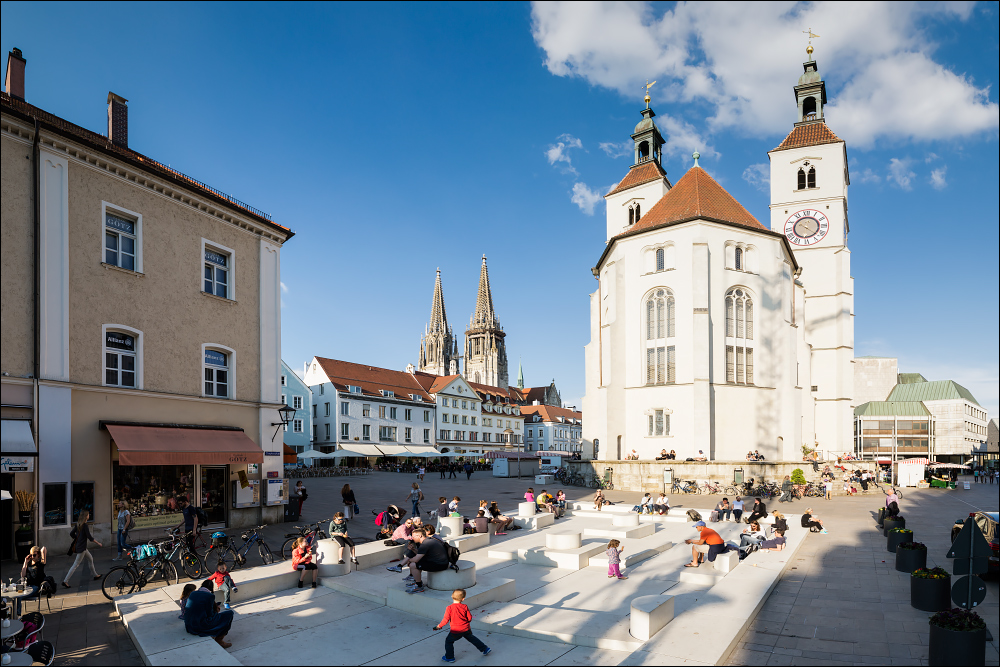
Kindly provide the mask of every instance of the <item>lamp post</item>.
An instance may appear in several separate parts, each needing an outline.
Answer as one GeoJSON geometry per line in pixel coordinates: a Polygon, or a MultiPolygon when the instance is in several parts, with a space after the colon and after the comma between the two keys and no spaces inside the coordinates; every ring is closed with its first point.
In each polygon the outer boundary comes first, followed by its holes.
{"type": "Polygon", "coordinates": [[[297,411],[293,408],[287,405],[285,405],[278,409],[280,420],[280,422],[272,422],[271,425],[278,427],[272,437],[272,442],[281,428],[288,425],[297,411]]]}

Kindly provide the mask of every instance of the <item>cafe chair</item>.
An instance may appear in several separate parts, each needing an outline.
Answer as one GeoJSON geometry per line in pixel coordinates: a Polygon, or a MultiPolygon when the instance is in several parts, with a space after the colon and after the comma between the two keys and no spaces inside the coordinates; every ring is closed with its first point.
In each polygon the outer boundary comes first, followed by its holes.
{"type": "Polygon", "coordinates": [[[27,648],[26,653],[31,656],[35,664],[41,664],[47,667],[52,664],[55,654],[53,645],[47,641],[40,641],[33,644],[27,648]]]}
{"type": "Polygon", "coordinates": [[[23,641],[22,646],[27,647],[38,642],[42,630],[45,624],[45,618],[40,612],[30,612],[19,617],[21,621],[27,627],[29,623],[35,627],[28,633],[19,633],[19,642],[23,641]]]}

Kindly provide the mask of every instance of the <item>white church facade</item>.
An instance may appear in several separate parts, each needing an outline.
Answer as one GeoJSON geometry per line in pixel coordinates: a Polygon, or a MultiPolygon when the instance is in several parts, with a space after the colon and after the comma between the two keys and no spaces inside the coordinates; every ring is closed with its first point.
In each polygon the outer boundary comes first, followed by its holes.
{"type": "Polygon", "coordinates": [[[697,164],[672,185],[660,162],[661,137],[648,104],[634,133],[635,165],[607,198],[607,244],[593,271],[600,286],[591,296],[591,342],[585,347],[586,379],[584,438],[598,460],[618,460],[634,454],[647,461],[664,450],[675,451],[678,459],[743,460],[748,450],[757,450],[768,460],[802,460],[802,445],[836,453],[853,449],[853,284],[847,240],[847,190],[849,181],[845,144],[828,129],[822,114],[827,95],[811,54],[795,90],[800,118],[782,144],[771,152],[771,220],[761,223],[697,164]]]}

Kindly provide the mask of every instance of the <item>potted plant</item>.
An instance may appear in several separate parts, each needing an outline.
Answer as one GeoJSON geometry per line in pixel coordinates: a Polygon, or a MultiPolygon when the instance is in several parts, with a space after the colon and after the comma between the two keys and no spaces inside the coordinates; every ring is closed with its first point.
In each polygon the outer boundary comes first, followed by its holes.
{"type": "Polygon", "coordinates": [[[922,543],[914,542],[910,541],[897,544],[896,551],[895,569],[898,571],[911,573],[916,570],[922,568],[926,568],[927,547],[922,543]]]}
{"type": "Polygon", "coordinates": [[[907,542],[912,542],[913,534],[912,530],[904,528],[895,528],[890,530],[887,536],[887,551],[894,554],[898,545],[907,542]]]}
{"type": "Polygon", "coordinates": [[[929,634],[928,659],[930,665],[985,665],[986,624],[976,612],[959,608],[954,608],[934,614],[929,620],[929,634]]]}
{"type": "Polygon", "coordinates": [[[793,485],[800,496],[807,482],[804,472],[801,468],[796,468],[791,472],[790,480],[793,485]]]}
{"type": "Polygon", "coordinates": [[[911,573],[911,606],[921,611],[934,612],[950,609],[951,605],[951,575],[944,568],[936,567],[931,569],[925,568],[918,568],[911,573]]]}
{"type": "Polygon", "coordinates": [[[905,518],[901,515],[897,515],[892,517],[887,517],[882,521],[883,535],[888,536],[889,532],[896,528],[905,528],[905,518]]]}

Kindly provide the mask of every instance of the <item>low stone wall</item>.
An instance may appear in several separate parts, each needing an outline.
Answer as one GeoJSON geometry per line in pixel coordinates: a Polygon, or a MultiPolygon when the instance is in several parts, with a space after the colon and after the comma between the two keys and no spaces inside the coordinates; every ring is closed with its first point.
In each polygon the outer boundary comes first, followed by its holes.
{"type": "MultiPolygon", "coordinates": [[[[780,482],[798,468],[802,469],[808,482],[818,480],[825,466],[829,465],[839,480],[844,472],[834,466],[835,462],[813,464],[805,462],[774,462],[718,461],[698,462],[676,461],[595,461],[569,461],[570,469],[585,476],[596,475],[603,478],[606,469],[612,469],[612,480],[616,490],[659,492],[664,490],[663,471],[668,468],[673,469],[673,480],[689,480],[718,482],[730,486],[733,482],[735,469],[742,468],[744,481],[753,478],[757,481],[780,482]]],[[[847,461],[841,464],[849,470],[858,469],[872,470],[876,467],[873,462],[847,461]]]]}

